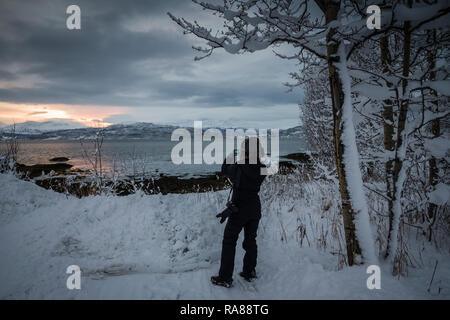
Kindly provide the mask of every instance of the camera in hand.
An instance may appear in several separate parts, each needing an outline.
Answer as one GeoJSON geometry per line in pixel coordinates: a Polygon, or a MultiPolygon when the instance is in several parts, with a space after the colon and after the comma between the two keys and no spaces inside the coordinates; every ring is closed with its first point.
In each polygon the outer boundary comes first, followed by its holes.
{"type": "Polygon", "coordinates": [[[228,201],[226,205],[226,208],[220,213],[216,215],[216,217],[221,218],[220,223],[222,223],[233,213],[237,213],[239,210],[237,206],[231,201],[228,201]]]}

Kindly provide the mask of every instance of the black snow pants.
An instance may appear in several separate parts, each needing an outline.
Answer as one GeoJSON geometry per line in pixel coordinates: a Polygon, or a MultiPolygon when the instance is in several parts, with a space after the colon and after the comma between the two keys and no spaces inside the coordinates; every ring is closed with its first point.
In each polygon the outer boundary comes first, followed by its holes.
{"type": "Polygon", "coordinates": [[[244,228],[244,240],[242,244],[245,252],[242,271],[245,273],[250,273],[255,269],[257,261],[257,248],[256,239],[258,226],[261,215],[261,206],[259,198],[260,197],[238,204],[239,212],[231,214],[225,227],[222,245],[221,264],[219,272],[219,276],[223,279],[227,280],[231,280],[233,275],[236,244],[240,233],[244,228]]]}

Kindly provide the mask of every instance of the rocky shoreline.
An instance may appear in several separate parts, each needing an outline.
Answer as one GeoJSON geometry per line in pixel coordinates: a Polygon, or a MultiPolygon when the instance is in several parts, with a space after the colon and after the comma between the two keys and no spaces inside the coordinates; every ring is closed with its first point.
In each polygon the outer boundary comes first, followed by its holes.
{"type": "MultiPolygon", "coordinates": [[[[91,195],[100,194],[106,192],[121,196],[132,194],[139,190],[147,194],[187,193],[200,192],[216,191],[228,188],[230,186],[229,181],[218,172],[211,174],[197,177],[185,178],[161,174],[156,178],[126,177],[120,178],[115,180],[104,178],[101,181],[84,170],[73,168],[73,166],[64,162],[57,162],[48,164],[40,164],[32,165],[16,164],[16,170],[23,179],[33,181],[38,185],[44,188],[53,190],[57,192],[74,195],[78,197],[83,197],[91,195]]],[[[312,170],[312,164],[310,156],[305,153],[295,153],[281,157],[289,160],[283,160],[279,162],[279,174],[287,174],[299,169],[308,171],[312,170]]],[[[69,159],[53,158],[52,161],[66,161],[69,159]]]]}

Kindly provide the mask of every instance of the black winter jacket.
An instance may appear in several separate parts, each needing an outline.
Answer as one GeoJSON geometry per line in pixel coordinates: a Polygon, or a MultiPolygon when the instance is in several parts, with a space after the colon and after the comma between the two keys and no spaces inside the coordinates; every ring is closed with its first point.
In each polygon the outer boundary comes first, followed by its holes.
{"type": "Polygon", "coordinates": [[[262,164],[226,164],[224,160],[221,170],[222,174],[230,178],[233,183],[234,188],[233,193],[233,202],[241,209],[261,214],[260,213],[260,202],[258,194],[261,185],[265,178],[265,175],[261,175],[261,169],[265,166],[262,164]]]}

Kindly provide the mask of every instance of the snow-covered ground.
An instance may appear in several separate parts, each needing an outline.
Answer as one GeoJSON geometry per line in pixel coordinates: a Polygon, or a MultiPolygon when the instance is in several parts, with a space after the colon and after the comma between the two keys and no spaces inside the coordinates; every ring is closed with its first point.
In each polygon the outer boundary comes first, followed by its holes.
{"type": "Polygon", "coordinates": [[[311,182],[300,185],[287,180],[281,185],[265,182],[261,193],[263,213],[258,236],[259,253],[257,270],[259,277],[252,285],[244,284],[237,274],[242,266],[243,251],[240,237],[236,255],[235,282],[231,289],[212,286],[209,279],[218,271],[223,227],[214,216],[223,207],[228,191],[193,194],[150,195],[138,194],[125,197],[107,196],[95,196],[79,199],[43,189],[30,182],[21,181],[9,174],[0,174],[0,298],[53,299],[419,299],[450,299],[450,258],[447,248],[438,253],[430,244],[422,251],[420,267],[410,268],[408,277],[392,277],[390,263],[381,262],[381,290],[369,290],[366,285],[368,275],[365,266],[341,267],[343,247],[341,218],[338,214],[335,191],[332,186],[311,182]],[[81,267],[81,290],[68,290],[66,268],[74,264],[81,267]],[[439,261],[430,292],[427,292],[436,260],[439,261]]]}

